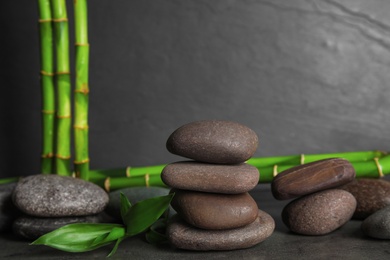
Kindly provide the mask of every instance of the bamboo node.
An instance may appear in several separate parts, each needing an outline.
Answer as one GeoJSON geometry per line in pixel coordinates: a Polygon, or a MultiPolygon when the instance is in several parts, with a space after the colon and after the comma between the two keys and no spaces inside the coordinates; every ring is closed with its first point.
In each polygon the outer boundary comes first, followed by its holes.
{"type": "Polygon", "coordinates": [[[78,161],[74,161],[74,164],[79,165],[84,164],[89,162],[91,160],[89,158],[82,160],[78,161]]]}
{"type": "Polygon", "coordinates": [[[73,128],[76,129],[85,130],[89,129],[89,126],[87,125],[74,125],[73,128]]]}
{"type": "Polygon", "coordinates": [[[49,153],[47,154],[43,154],[42,153],[41,158],[47,159],[45,158],[53,158],[54,156],[54,154],[53,153],[49,153]]]}
{"type": "Polygon", "coordinates": [[[55,114],[56,111],[54,110],[42,110],[41,112],[44,114],[49,114],[47,115],[55,114]]]}
{"type": "Polygon", "coordinates": [[[67,160],[71,158],[71,156],[64,156],[57,154],[54,156],[59,159],[67,160]]]}
{"type": "Polygon", "coordinates": [[[51,77],[55,75],[55,73],[49,72],[42,70],[41,69],[40,74],[46,76],[51,76],[51,77]]]}
{"type": "Polygon", "coordinates": [[[301,153],[300,162],[302,166],[305,162],[305,155],[303,154],[302,155],[301,153]]]}
{"type": "Polygon", "coordinates": [[[89,90],[87,85],[87,88],[80,89],[76,90],[73,91],[76,93],[80,93],[86,95],[89,93],[89,90]]]}
{"type": "Polygon", "coordinates": [[[68,75],[72,74],[68,71],[59,71],[54,74],[58,75],[68,75]]]}
{"type": "Polygon", "coordinates": [[[110,192],[110,177],[107,177],[104,182],[104,187],[107,192],[110,192]]]}
{"type": "Polygon", "coordinates": [[[49,18],[50,19],[39,19],[38,21],[39,23],[52,22],[53,20],[49,18]]]}
{"type": "Polygon", "coordinates": [[[148,173],[145,175],[145,186],[148,187],[150,186],[149,179],[150,181],[150,177],[148,173]]]}
{"type": "Polygon", "coordinates": [[[131,167],[129,166],[127,167],[126,168],[126,177],[130,177],[131,175],[130,170],[131,172],[131,167]]]}
{"type": "Polygon", "coordinates": [[[91,45],[88,43],[75,43],[75,46],[87,46],[87,47],[91,45]]]}
{"type": "Polygon", "coordinates": [[[64,119],[71,118],[71,115],[58,115],[58,113],[56,117],[60,119],[64,119]]]}
{"type": "Polygon", "coordinates": [[[66,22],[69,20],[66,18],[59,18],[55,19],[52,19],[53,22],[66,22]]]}
{"type": "Polygon", "coordinates": [[[278,166],[279,165],[274,165],[273,168],[273,177],[276,177],[278,173],[278,168],[277,170],[278,166]]]}
{"type": "Polygon", "coordinates": [[[384,174],[383,173],[381,163],[380,165],[379,160],[376,156],[374,159],[374,160],[377,167],[379,176],[380,178],[384,177],[384,174]]]}

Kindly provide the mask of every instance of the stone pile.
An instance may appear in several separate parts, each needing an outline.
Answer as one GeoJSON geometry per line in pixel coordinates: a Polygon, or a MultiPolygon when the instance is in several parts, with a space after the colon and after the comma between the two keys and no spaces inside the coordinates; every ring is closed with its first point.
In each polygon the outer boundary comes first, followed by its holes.
{"type": "Polygon", "coordinates": [[[35,239],[42,235],[67,224],[84,222],[89,223],[95,223],[105,221],[104,216],[99,215],[105,208],[109,199],[107,193],[100,187],[90,182],[75,178],[56,175],[48,175],[40,174],[23,178],[17,184],[13,192],[12,197],[13,202],[18,209],[25,214],[14,221],[13,225],[13,229],[16,234],[29,239],[35,239]]]}
{"type": "Polygon", "coordinates": [[[172,133],[167,142],[167,148],[169,152],[194,160],[171,163],[165,167],[161,176],[164,183],[171,187],[175,195],[171,204],[177,213],[170,221],[167,228],[167,236],[172,245],[178,248],[192,250],[230,250],[250,247],[261,242],[271,235],[275,226],[274,220],[265,212],[258,209],[257,204],[248,192],[256,186],[259,180],[259,174],[258,169],[245,163],[256,151],[258,144],[258,137],[250,128],[234,122],[213,120],[215,121],[199,121],[182,126],[172,133]]]}
{"type": "Polygon", "coordinates": [[[295,199],[286,205],[282,212],[282,219],[286,226],[292,231],[299,234],[308,235],[325,235],[335,230],[343,225],[350,220],[355,211],[357,203],[355,197],[350,193],[337,187],[339,187],[352,181],[355,179],[355,172],[353,166],[346,160],[335,158],[318,161],[298,166],[282,172],[275,177],[271,185],[273,194],[275,198],[280,200],[295,199]]]}

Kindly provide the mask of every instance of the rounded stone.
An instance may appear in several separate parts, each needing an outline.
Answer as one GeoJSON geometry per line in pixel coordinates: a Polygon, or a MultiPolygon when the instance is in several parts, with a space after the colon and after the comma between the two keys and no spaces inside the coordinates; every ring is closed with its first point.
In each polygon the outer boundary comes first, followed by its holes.
{"type": "Polygon", "coordinates": [[[41,218],[26,216],[20,217],[15,220],[12,226],[14,233],[19,236],[30,240],[34,240],[43,235],[61,227],[69,224],[80,223],[99,223],[104,222],[106,218],[102,215],[98,214],[99,215],[76,217],[50,218],[41,218]]]}
{"type": "Polygon", "coordinates": [[[179,215],[184,218],[186,222],[196,227],[204,229],[212,229],[217,230],[241,227],[253,222],[256,218],[258,213],[258,208],[256,203],[252,197],[248,193],[234,194],[222,194],[199,192],[193,191],[173,190],[175,193],[171,203],[172,207],[176,210],[179,215]]]}
{"type": "Polygon", "coordinates": [[[0,187],[0,231],[6,231],[12,228],[12,221],[20,215],[20,211],[16,208],[12,201],[12,195],[13,191],[16,186],[16,183],[11,183],[7,184],[1,184],[0,187]]]}
{"type": "Polygon", "coordinates": [[[361,178],[363,179],[358,179],[348,184],[341,187],[343,189],[349,192],[356,198],[357,202],[357,207],[355,212],[353,216],[354,219],[364,219],[379,210],[385,207],[390,205],[390,182],[386,180],[378,179],[373,179],[361,178]]]}
{"type": "Polygon", "coordinates": [[[381,209],[377,211],[368,217],[364,220],[361,226],[361,228],[364,234],[370,237],[380,239],[390,239],[390,206],[381,209]]]}
{"type": "Polygon", "coordinates": [[[255,221],[243,227],[226,230],[206,230],[197,228],[192,226],[187,223],[177,215],[171,219],[168,225],[166,233],[168,239],[172,245],[180,249],[204,251],[217,250],[231,250],[248,248],[260,243],[269,237],[273,232],[275,227],[275,223],[272,217],[264,211],[258,210],[258,216],[255,221]]]}
{"type": "Polygon", "coordinates": [[[273,195],[276,199],[281,200],[291,199],[326,189],[335,188],[341,186],[354,180],[355,176],[355,171],[352,165],[347,160],[336,158],[331,158],[317,161],[310,163],[294,167],[280,173],[276,176],[272,182],[271,187],[273,195]]]}
{"type": "Polygon", "coordinates": [[[306,235],[325,235],[337,229],[350,220],[356,208],[356,201],[352,194],[343,190],[337,189],[330,189],[308,195],[290,202],[282,211],[282,219],[286,226],[296,233],[306,235]]]}
{"type": "Polygon", "coordinates": [[[171,187],[179,189],[218,193],[233,194],[243,193],[253,189],[258,184],[259,178],[259,173],[256,167],[244,163],[232,165],[227,165],[209,164],[192,161],[185,162],[178,162],[167,165],[163,170],[161,174],[161,178],[165,184],[171,187]]]}
{"type": "Polygon", "coordinates": [[[140,201],[151,198],[155,197],[168,195],[170,190],[166,188],[160,187],[131,187],[117,190],[109,193],[109,202],[105,210],[107,213],[118,221],[121,221],[121,217],[120,208],[121,204],[120,199],[120,193],[123,193],[128,199],[132,205],[133,205],[140,201]]]}
{"type": "Polygon", "coordinates": [[[41,174],[34,175],[21,179],[18,183],[13,193],[13,202],[21,211],[31,216],[46,217],[57,217],[78,216],[93,215],[103,211],[108,203],[108,195],[102,188],[90,182],[75,178],[56,175],[48,175],[41,174]]]}
{"type": "Polygon", "coordinates": [[[173,132],[169,137],[166,144],[168,151],[174,154],[202,162],[222,164],[234,164],[244,162],[253,156],[258,146],[258,138],[255,132],[246,126],[235,122],[216,120],[205,120],[190,123],[182,126],[173,132]]]}

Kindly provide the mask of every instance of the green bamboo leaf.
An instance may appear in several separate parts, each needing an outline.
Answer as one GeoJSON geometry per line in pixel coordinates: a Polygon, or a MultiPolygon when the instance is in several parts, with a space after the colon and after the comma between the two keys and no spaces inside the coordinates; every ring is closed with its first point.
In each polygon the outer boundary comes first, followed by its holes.
{"type": "Polygon", "coordinates": [[[121,208],[120,206],[121,213],[121,217],[124,223],[125,223],[125,217],[128,213],[131,207],[131,204],[127,197],[121,192],[120,195],[121,208]]]}
{"type": "Polygon", "coordinates": [[[35,240],[31,245],[44,245],[68,252],[83,252],[93,250],[110,243],[125,235],[124,228],[122,225],[116,224],[103,224],[81,223],[76,223],[67,225],[44,235],[35,240]],[[116,230],[112,233],[113,228],[116,230]],[[119,232],[121,228],[123,232],[119,232]]]}
{"type": "Polygon", "coordinates": [[[119,238],[115,244],[114,248],[112,250],[107,257],[111,257],[116,252],[119,245],[126,237],[123,237],[119,238]]]}
{"type": "Polygon", "coordinates": [[[124,221],[126,228],[126,234],[129,236],[135,235],[144,231],[160,218],[161,215],[165,212],[169,205],[174,195],[174,193],[168,195],[147,199],[139,202],[132,206],[129,211],[126,215],[124,221]]]}
{"type": "Polygon", "coordinates": [[[166,219],[160,219],[155,222],[146,233],[146,240],[151,244],[158,244],[163,243],[168,241],[166,235],[165,236],[166,223],[166,219]]]}

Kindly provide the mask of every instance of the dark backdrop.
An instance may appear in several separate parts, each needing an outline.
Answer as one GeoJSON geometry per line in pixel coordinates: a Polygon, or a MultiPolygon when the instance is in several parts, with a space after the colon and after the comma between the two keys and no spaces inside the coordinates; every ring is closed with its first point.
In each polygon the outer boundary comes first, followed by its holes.
{"type": "MultiPolygon", "coordinates": [[[[260,146],[255,155],[262,156],[368,150],[390,150],[390,67],[390,2],[382,0],[320,0],[316,1],[234,0],[89,0],[89,40],[91,47],[90,72],[90,145],[91,167],[100,168],[160,164],[180,159],[166,152],[165,142],[170,133],[182,124],[201,119],[222,119],[238,121],[254,129],[260,137],[260,146]]],[[[39,81],[38,14],[35,0],[1,0],[0,5],[0,86],[0,177],[39,173],[40,155],[41,102],[39,81]]],[[[74,33],[72,19],[73,11],[69,0],[70,33],[74,33]]]]}

